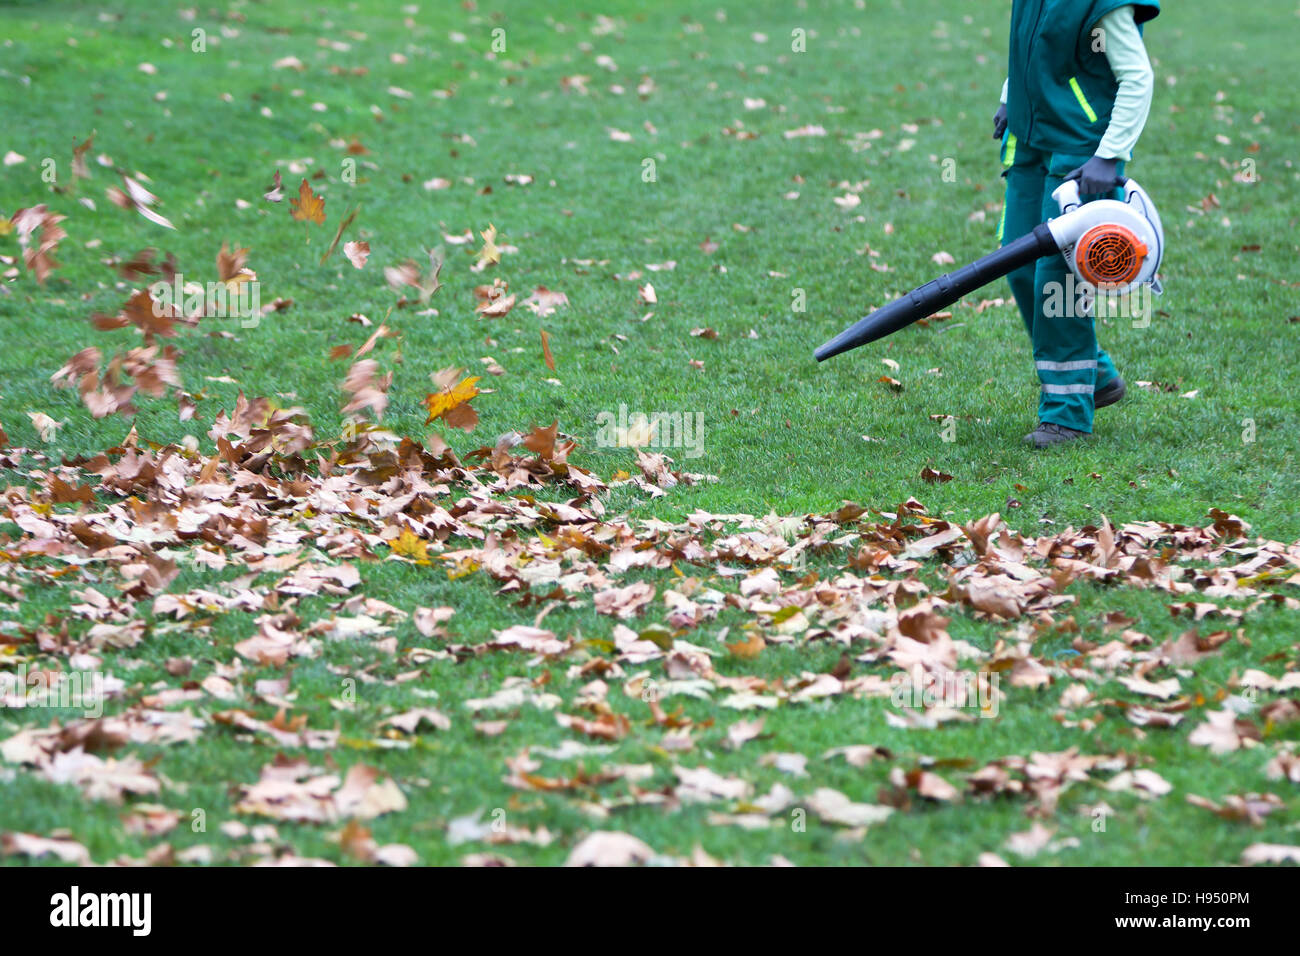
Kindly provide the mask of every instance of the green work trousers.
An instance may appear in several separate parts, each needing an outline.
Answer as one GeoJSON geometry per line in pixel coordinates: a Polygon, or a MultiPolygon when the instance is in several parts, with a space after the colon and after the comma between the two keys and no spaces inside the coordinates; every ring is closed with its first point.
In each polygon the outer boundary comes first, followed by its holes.
{"type": "MultiPolygon", "coordinates": [[[[1034,363],[1041,386],[1038,418],[1087,433],[1093,431],[1093,392],[1111,383],[1119,374],[1107,353],[1098,346],[1092,307],[1080,307],[1080,284],[1059,253],[1012,272],[1007,278],[1032,342],[1034,363]]],[[[1030,148],[1009,136],[1004,139],[1003,158],[1007,183],[1003,216],[998,239],[1004,245],[1032,231],[1038,225],[1061,214],[1051,195],[1066,174],[1087,161],[1091,156],[1046,153],[1030,148]]],[[[1081,196],[1083,202],[1101,198],[1118,198],[1117,194],[1081,196]]],[[[1123,162],[1116,171],[1122,175],[1123,162]]]]}

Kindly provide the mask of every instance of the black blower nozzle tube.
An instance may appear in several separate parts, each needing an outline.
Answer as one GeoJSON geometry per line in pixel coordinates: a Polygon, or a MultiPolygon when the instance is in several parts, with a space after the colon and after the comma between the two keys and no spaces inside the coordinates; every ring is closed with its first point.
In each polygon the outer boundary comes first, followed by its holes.
{"type": "Polygon", "coordinates": [[[925,284],[876,310],[816,349],[815,358],[821,361],[889,335],[956,302],[969,293],[1007,275],[1016,269],[1059,251],[1047,224],[1041,224],[1031,232],[968,265],[925,284]]]}

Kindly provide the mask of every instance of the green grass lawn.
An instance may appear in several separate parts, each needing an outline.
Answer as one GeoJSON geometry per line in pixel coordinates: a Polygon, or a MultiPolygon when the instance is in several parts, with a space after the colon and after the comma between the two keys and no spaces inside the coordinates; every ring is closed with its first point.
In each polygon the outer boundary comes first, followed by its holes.
{"type": "MultiPolygon", "coordinates": [[[[1210,5],[1172,4],[1145,33],[1158,78],[1152,115],[1131,170],[1161,206],[1168,238],[1163,297],[1148,327],[1109,319],[1098,332],[1131,386],[1127,400],[1097,414],[1096,439],[1041,453],[1019,442],[1034,423],[1038,389],[1021,321],[1002,282],[955,306],[951,315],[818,366],[811,350],[869,309],[939,273],[938,252],[964,263],[993,248],[1003,193],[990,121],[1005,70],[1006,2],[660,4],[356,3],[330,8],[295,0],[181,8],[141,2],[0,2],[0,215],[41,203],[66,216],[57,267],[42,287],[24,266],[15,234],[0,237],[0,323],[0,416],[10,444],[70,462],[120,444],[133,425],[142,441],[214,447],[206,432],[241,392],[305,409],[320,441],[341,434],[347,360],[330,360],[330,349],[367,341],[357,312],[394,330],[367,355],[393,376],[383,427],[421,440],[438,431],[461,456],[509,431],[555,422],[580,445],[570,459],[605,479],[635,468],[633,451],[598,442],[600,413],[669,411],[703,416],[702,455],[665,448],[681,468],[718,477],[653,498],[624,483],[601,495],[607,514],[677,523],[691,513],[825,515],[849,500],[890,513],[915,496],[933,517],[964,524],[995,511],[1026,536],[1148,520],[1206,527],[1211,507],[1242,517],[1255,537],[1300,540],[1299,421],[1292,360],[1300,328],[1295,213],[1300,137],[1288,87],[1295,5],[1274,0],[1231,8],[1231,34],[1210,5]],[[195,417],[180,421],[176,397],[137,397],[138,415],[94,418],[73,389],[54,389],[49,378],[77,351],[95,345],[108,354],[140,344],[133,329],[96,331],[89,316],[116,313],[134,287],[110,266],[153,246],[191,280],[213,282],[221,243],[247,248],[263,302],[293,300],[252,328],[213,318],[171,340],[195,417]],[[452,365],[483,376],[472,435],[425,423],[429,374],[452,365]],[[446,261],[433,299],[400,307],[383,269],[442,246],[446,261]],[[172,232],[108,201],[117,171],[144,178],[172,232]],[[342,215],[361,207],[344,239],[369,242],[370,261],[358,272],[339,251],[320,263],[342,215]],[[478,316],[473,288],[500,278],[521,301],[503,318],[478,316]],[[288,205],[304,176],[326,203],[323,227],[292,220],[288,205]],[[569,305],[541,318],[522,304],[538,285],[567,294],[569,305]],[[490,224],[504,250],[498,266],[471,271],[490,224]],[[94,132],[87,180],[72,182],[72,147],[94,132]],[[29,412],[63,423],[44,439],[29,412]],[[262,198],[279,170],[286,201],[262,198]]],[[[633,723],[609,751],[539,759],[548,778],[609,764],[650,766],[646,789],[672,795],[677,765],[744,779],[756,796],[788,784],[797,810],[821,786],[876,804],[892,773],[931,765],[956,785],[990,760],[1077,748],[1157,771],[1173,789],[1150,800],[1091,774],[1035,819],[1025,798],[913,800],[865,833],[819,820],[751,829],[719,822],[739,801],[635,802],[625,781],[557,793],[511,785],[507,759],[587,739],[530,705],[509,710],[504,734],[482,736],[464,703],[545,671],[565,713],[591,676],[567,673],[612,636],[614,622],[584,599],[547,613],[545,628],[598,643],[562,662],[498,652],[418,667],[363,640],[325,642],[321,656],[292,667],[293,716],[342,736],[330,752],[285,749],[319,767],[369,764],[397,782],[409,806],[366,822],[378,844],[405,843],[428,865],[488,852],[523,863],[560,863],[594,829],[631,833],[664,857],[687,858],[696,847],[729,864],[972,864],[988,851],[1022,863],[1005,841],[1041,822],[1058,842],[1023,863],[1094,865],[1235,863],[1250,843],[1297,844],[1296,782],[1266,777],[1265,766],[1300,739],[1300,721],[1261,722],[1262,740],[1220,755],[1187,739],[1252,667],[1277,676],[1297,668],[1295,585],[1282,576],[1257,584],[1272,600],[1075,582],[1032,648],[1052,676],[1045,687],[1006,686],[998,717],[905,730],[889,698],[839,696],[767,710],[761,739],[726,748],[727,726],[756,717],[708,699],[671,698],[696,725],[693,750],[671,752],[643,704],[610,678],[610,704],[633,723]],[[1172,729],[1134,726],[1116,705],[1060,717],[1074,640],[1103,643],[1117,611],[1158,646],[1191,628],[1243,630],[1215,655],[1147,678],[1179,677],[1184,720],[1172,729]],[[447,840],[449,820],[501,808],[511,826],[550,831],[547,844],[447,840]],[[1273,792],[1285,805],[1252,827],[1185,802],[1273,792]],[[451,729],[391,737],[377,729],[386,716],[426,705],[452,717],[451,729]],[[1241,620],[1191,622],[1168,608],[1191,598],[1245,613],[1241,620]],[[860,768],[822,754],[855,743],[890,751],[860,768]],[[766,752],[807,755],[806,777],[759,763],[766,752]],[[351,709],[338,707],[340,674],[371,675],[351,709]]],[[[128,746],[167,782],[150,799],[94,800],[17,764],[1,766],[0,833],[69,833],[97,862],[206,845],[216,863],[287,853],[348,863],[334,825],[282,822],[261,851],[220,826],[268,822],[234,807],[282,747],[211,721],[191,744],[128,746]],[[143,801],[183,814],[166,834],[134,833],[122,814],[143,801]]],[[[361,559],[359,592],[401,608],[454,606],[449,642],[474,645],[537,616],[482,572],[451,578],[440,565],[361,559]]],[[[255,615],[231,611],[198,632],[156,617],[152,598],[137,602],[149,636],[102,659],[128,686],[109,714],[230,664],[255,615]],[[179,657],[195,665],[183,678],[164,666],[179,657]]],[[[60,663],[20,635],[60,621],[76,636],[91,628],[72,591],[118,582],[100,563],[62,579],[32,573],[40,558],[8,559],[0,627],[9,666],[60,663]]],[[[772,642],[752,661],[728,656],[717,632],[734,641],[754,617],[732,606],[684,639],[718,652],[719,673],[790,681],[871,649],[828,641],[772,642]]],[[[1015,625],[952,606],[950,632],[992,659],[1015,625]]],[[[236,574],[184,563],[168,592],[235,586],[236,574]]],[[[0,709],[0,738],[76,715],[56,711],[0,709]]],[[[236,687],[249,712],[270,720],[277,708],[253,698],[254,682],[286,674],[249,666],[236,687]]],[[[1151,700],[1106,676],[1089,685],[1096,698],[1150,706],[1151,700]]],[[[825,581],[843,574],[854,548],[831,548],[810,563],[825,581]]],[[[337,613],[338,597],[296,602],[305,625],[337,613]]],[[[726,592],[737,589],[714,565],[676,568],[726,592]]],[[[433,645],[408,619],[393,625],[402,650],[433,645]]],[[[942,595],[948,568],[931,560],[917,576],[942,595]]],[[[30,459],[5,473],[9,487],[37,485],[30,459]]],[[[204,718],[233,705],[210,697],[186,704],[204,718]]],[[[629,575],[668,589],[678,575],[662,570],[629,575]]],[[[854,677],[897,670],[870,660],[854,662],[854,677]]],[[[26,534],[11,515],[0,524],[10,547],[26,534]]],[[[659,598],[632,627],[664,623],[659,598]]]]}

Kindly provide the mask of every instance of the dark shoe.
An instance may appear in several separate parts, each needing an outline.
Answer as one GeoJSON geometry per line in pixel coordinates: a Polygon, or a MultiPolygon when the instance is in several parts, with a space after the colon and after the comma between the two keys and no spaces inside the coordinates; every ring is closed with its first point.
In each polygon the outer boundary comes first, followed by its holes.
{"type": "Polygon", "coordinates": [[[1052,445],[1089,437],[1089,433],[1080,431],[1051,422],[1040,422],[1037,428],[1032,432],[1024,436],[1024,441],[1041,449],[1052,445]]]}
{"type": "Polygon", "coordinates": [[[1094,408],[1099,409],[1116,403],[1125,397],[1127,389],[1123,378],[1117,375],[1110,383],[1094,392],[1094,408]]]}

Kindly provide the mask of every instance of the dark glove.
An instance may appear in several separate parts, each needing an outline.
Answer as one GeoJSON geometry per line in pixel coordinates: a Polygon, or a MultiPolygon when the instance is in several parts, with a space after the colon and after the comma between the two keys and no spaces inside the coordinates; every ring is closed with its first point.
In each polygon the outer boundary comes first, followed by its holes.
{"type": "Polygon", "coordinates": [[[1001,140],[1007,128],[1007,108],[1005,104],[1000,104],[993,118],[994,128],[993,138],[996,140],[1001,140]]]}
{"type": "Polygon", "coordinates": [[[1081,166],[1073,170],[1065,176],[1065,180],[1079,180],[1079,194],[1086,196],[1110,193],[1119,183],[1117,173],[1118,159],[1094,156],[1081,166]]]}

